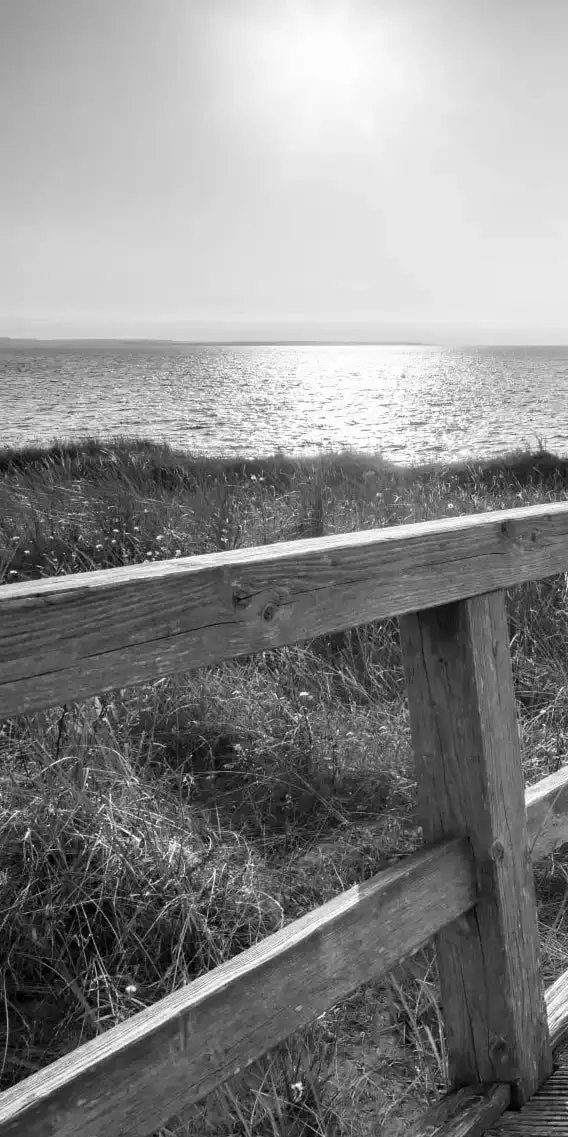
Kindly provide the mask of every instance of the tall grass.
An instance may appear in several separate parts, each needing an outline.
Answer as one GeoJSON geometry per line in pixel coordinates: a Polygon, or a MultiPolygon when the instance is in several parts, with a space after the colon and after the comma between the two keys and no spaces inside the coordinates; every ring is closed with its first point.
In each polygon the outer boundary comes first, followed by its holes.
{"type": "MultiPolygon", "coordinates": [[[[418,847],[421,838],[414,821],[415,786],[396,621],[390,620],[194,673],[0,723],[0,930],[1,986],[0,1069],[5,1087],[233,955],[300,914],[418,847]]],[[[150,443],[115,439],[0,453],[0,579],[2,583],[290,539],[567,498],[568,464],[543,450],[484,463],[402,470],[370,456],[345,453],[315,459],[203,460],[150,443]]],[[[171,1120],[165,1134],[362,1134],[399,1132],[445,1084],[446,1055],[434,960],[428,949],[380,983],[361,989],[184,1117],[171,1120]]],[[[568,601],[565,575],[512,590],[508,597],[511,643],[526,777],[532,782],[564,761],[568,730],[568,601]]],[[[549,980],[567,965],[563,862],[558,858],[538,873],[545,974],[549,980]]]]}

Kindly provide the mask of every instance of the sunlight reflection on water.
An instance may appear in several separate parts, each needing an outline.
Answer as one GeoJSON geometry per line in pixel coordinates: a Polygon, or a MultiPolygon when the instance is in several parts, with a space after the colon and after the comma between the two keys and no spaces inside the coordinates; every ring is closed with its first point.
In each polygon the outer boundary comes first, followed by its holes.
{"type": "Polygon", "coordinates": [[[35,440],[45,442],[64,437],[127,435],[163,439],[187,450],[210,454],[312,453],[347,447],[374,452],[396,461],[412,462],[498,454],[516,447],[536,446],[539,439],[556,452],[568,453],[568,348],[443,349],[432,347],[349,346],[191,347],[185,345],[114,347],[0,349],[0,444],[18,445],[35,440]]]}

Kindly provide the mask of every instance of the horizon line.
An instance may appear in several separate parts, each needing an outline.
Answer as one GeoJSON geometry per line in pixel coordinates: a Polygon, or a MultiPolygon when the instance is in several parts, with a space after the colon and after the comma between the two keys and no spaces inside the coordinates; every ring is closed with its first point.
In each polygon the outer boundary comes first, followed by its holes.
{"type": "Polygon", "coordinates": [[[361,339],[282,338],[270,339],[196,339],[153,337],[137,337],[81,336],[77,337],[57,336],[20,336],[16,337],[0,336],[0,344],[65,343],[148,343],[193,345],[200,346],[220,345],[224,346],[247,345],[317,344],[326,345],[356,345],[360,344],[383,345],[435,346],[435,341],[406,340],[402,339],[381,340],[361,339]]]}
{"type": "Polygon", "coordinates": [[[160,345],[201,347],[278,346],[381,346],[446,347],[500,347],[530,348],[567,347],[568,341],[519,343],[513,341],[497,342],[491,340],[474,342],[466,339],[453,341],[391,339],[387,340],[373,339],[312,339],[308,338],[272,339],[179,339],[156,337],[129,337],[83,336],[79,337],[49,336],[22,337],[0,336],[0,347],[44,345],[80,345],[85,344],[104,345],[160,345]]]}

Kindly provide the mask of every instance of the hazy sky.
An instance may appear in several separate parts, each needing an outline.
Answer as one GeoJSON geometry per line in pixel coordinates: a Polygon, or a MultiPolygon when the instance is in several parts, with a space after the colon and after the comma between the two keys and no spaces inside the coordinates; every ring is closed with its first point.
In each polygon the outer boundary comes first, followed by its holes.
{"type": "Polygon", "coordinates": [[[564,0],[98,0],[0,0],[0,335],[113,335],[191,338],[356,337],[508,342],[568,342],[568,3],[564,0]]]}

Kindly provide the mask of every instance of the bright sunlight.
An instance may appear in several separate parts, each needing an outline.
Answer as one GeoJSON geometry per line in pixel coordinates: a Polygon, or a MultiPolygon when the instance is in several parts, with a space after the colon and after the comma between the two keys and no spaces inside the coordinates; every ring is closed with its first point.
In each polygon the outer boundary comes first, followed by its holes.
{"type": "Polygon", "coordinates": [[[399,45],[395,41],[387,22],[371,5],[354,10],[352,6],[332,4],[320,7],[305,2],[284,7],[253,30],[255,85],[258,98],[260,90],[266,100],[265,111],[273,117],[275,113],[292,119],[297,136],[326,131],[341,124],[367,132],[375,128],[377,115],[388,101],[399,100],[409,88],[408,68],[399,45]]]}

